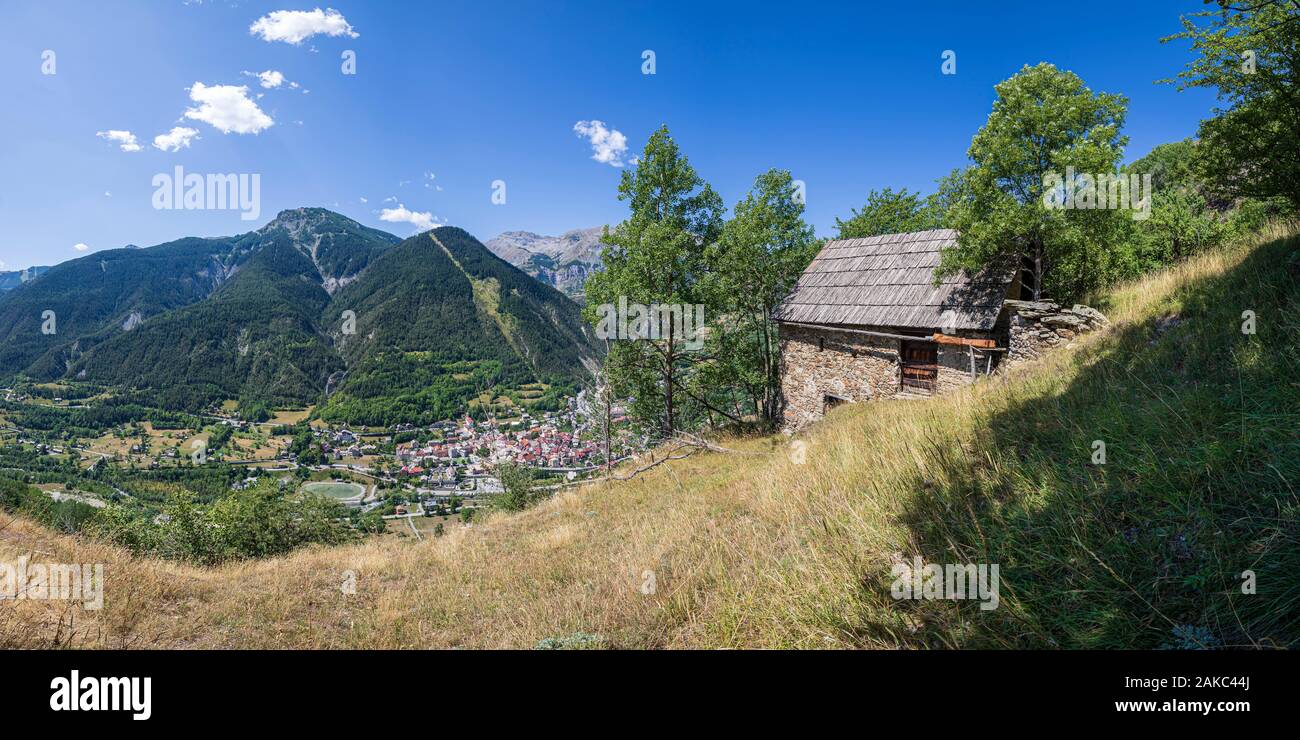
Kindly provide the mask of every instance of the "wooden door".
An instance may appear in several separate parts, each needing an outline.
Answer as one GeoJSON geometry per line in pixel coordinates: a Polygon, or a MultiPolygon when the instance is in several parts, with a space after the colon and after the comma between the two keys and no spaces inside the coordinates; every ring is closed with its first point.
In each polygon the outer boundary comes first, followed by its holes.
{"type": "Polygon", "coordinates": [[[931,342],[901,341],[901,351],[902,359],[901,368],[901,389],[906,390],[917,390],[929,393],[935,390],[937,383],[937,345],[931,342]]]}

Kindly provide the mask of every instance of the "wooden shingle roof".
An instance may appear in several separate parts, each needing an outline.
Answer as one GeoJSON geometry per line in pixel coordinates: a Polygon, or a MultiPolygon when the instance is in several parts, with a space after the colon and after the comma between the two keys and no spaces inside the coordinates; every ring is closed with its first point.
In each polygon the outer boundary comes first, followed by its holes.
{"type": "Polygon", "coordinates": [[[842,326],[891,327],[941,330],[961,329],[990,330],[994,327],[1011,282],[1011,271],[987,270],[973,277],[964,273],[948,276],[936,285],[933,271],[939,264],[940,250],[956,245],[957,232],[947,229],[829,241],[801,275],[794,290],[772,314],[775,321],[842,326]]]}

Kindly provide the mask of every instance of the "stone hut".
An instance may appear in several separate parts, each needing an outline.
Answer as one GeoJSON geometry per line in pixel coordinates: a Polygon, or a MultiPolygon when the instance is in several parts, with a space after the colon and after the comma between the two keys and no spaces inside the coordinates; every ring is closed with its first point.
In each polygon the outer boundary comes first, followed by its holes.
{"type": "Polygon", "coordinates": [[[803,273],[793,291],[772,315],[779,326],[782,358],[782,385],[787,429],[799,428],[817,419],[835,404],[907,395],[928,395],[967,383],[996,369],[1007,350],[1009,321],[1002,308],[1012,289],[1018,290],[1012,269],[949,276],[936,285],[934,275],[942,249],[955,245],[957,234],[951,229],[829,241],[803,273]]]}
{"type": "Polygon", "coordinates": [[[968,384],[1008,362],[1035,358],[1040,351],[1068,341],[1076,334],[1102,325],[1106,319],[1097,311],[1080,305],[1068,310],[1049,302],[1019,301],[1023,287],[1014,266],[948,276],[936,284],[934,273],[943,249],[956,245],[957,233],[951,229],[829,241],[800,277],[795,289],[772,314],[779,327],[786,430],[795,430],[822,417],[829,408],[841,403],[893,397],[925,396],[968,384]]]}

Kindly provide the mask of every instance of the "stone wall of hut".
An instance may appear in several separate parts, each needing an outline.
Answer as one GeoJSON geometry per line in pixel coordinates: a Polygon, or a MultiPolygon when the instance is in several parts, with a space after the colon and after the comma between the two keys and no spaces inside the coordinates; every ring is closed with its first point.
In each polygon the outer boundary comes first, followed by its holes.
{"type": "Polygon", "coordinates": [[[1008,360],[1013,364],[1035,359],[1054,348],[1064,345],[1082,333],[1100,328],[1109,323],[1105,316],[1095,309],[1079,304],[1067,309],[1049,301],[1032,301],[1006,300],[1003,308],[1009,317],[1008,360]]]}
{"type": "MultiPolygon", "coordinates": [[[[901,385],[901,340],[827,329],[793,326],[782,323],[780,327],[782,393],[784,397],[784,428],[790,432],[823,418],[829,404],[839,402],[856,402],[893,397],[905,392],[901,385]]],[[[935,393],[942,393],[969,384],[977,377],[998,367],[998,354],[975,351],[975,372],[972,374],[971,351],[965,346],[939,344],[937,348],[937,376],[935,393]]],[[[991,333],[963,332],[966,337],[991,338],[991,333]]]]}

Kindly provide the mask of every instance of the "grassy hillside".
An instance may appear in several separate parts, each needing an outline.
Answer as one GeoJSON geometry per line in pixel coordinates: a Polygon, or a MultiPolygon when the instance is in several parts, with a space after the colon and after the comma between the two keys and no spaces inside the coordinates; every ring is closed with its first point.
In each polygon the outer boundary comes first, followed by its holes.
{"type": "Polygon", "coordinates": [[[157,647],[278,647],[532,646],[546,638],[592,635],[579,641],[614,647],[1025,647],[1295,646],[1300,635],[1300,500],[1300,238],[1274,239],[1202,257],[1112,293],[1100,304],[1114,324],[1030,366],[946,397],[845,406],[805,434],[806,462],[780,437],[724,441],[735,454],[702,454],[657,468],[632,482],[574,489],[537,507],[419,543],[390,540],[207,569],[134,558],[107,546],[52,534],[27,521],[12,521],[0,536],[0,561],[35,552],[43,560],[107,563],[107,603],[100,613],[20,601],[0,609],[0,646],[157,647]],[[890,597],[890,564],[915,554],[934,562],[987,562],[1001,565],[1001,607],[984,613],[975,602],[895,601],[890,597]],[[1258,594],[1241,594],[1239,574],[1255,570],[1258,594]],[[1092,441],[1106,441],[1107,464],[1091,465],[1092,441]],[[1242,311],[1256,315],[1257,334],[1242,334],[1242,311]],[[354,573],[355,596],[339,588],[354,573]]]}

